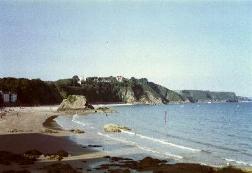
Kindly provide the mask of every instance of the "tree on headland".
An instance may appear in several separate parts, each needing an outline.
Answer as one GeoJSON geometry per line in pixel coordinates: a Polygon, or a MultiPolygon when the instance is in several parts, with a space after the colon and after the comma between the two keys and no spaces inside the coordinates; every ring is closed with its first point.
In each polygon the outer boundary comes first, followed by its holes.
{"type": "Polygon", "coordinates": [[[79,82],[80,80],[78,76],[76,75],[75,74],[72,78],[72,82],[73,86],[79,86],[80,85],[79,82]]]}

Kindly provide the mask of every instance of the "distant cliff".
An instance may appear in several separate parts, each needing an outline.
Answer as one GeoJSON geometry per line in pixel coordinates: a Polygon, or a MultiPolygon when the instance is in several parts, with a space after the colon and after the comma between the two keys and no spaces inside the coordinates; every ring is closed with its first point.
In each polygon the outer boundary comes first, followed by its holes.
{"type": "Polygon", "coordinates": [[[22,78],[18,79],[14,78],[0,78],[0,90],[7,92],[13,92],[18,94],[17,105],[40,105],[59,104],[62,100],[70,95],[84,95],[90,103],[129,103],[152,104],[182,103],[191,102],[191,103],[198,102],[226,102],[249,101],[249,98],[236,96],[236,94],[232,92],[217,92],[198,90],[187,90],[173,91],[162,86],[149,81],[145,78],[137,79],[133,77],[129,79],[121,77],[120,78],[112,77],[90,77],[85,80],[80,80],[77,75],[68,79],[63,79],[55,81],[43,81],[39,79],[33,79],[31,80],[22,78]]]}
{"type": "Polygon", "coordinates": [[[189,101],[194,103],[195,102],[238,102],[239,99],[234,92],[216,92],[200,90],[181,90],[176,92],[181,95],[183,98],[187,98],[189,101]]]}

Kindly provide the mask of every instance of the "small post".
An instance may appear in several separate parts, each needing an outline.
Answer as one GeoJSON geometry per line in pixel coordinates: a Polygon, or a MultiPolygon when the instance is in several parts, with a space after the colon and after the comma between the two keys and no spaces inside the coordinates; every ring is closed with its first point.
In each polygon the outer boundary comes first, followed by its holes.
{"type": "Polygon", "coordinates": [[[167,117],[167,111],[165,111],[165,115],[164,120],[166,125],[167,117]]]}

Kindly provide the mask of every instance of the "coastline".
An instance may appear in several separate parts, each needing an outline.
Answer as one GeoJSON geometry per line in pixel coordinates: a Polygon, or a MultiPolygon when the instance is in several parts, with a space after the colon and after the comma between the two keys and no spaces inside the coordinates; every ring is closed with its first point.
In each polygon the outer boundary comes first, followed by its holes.
{"type": "MultiPolygon", "coordinates": [[[[219,166],[209,165],[202,163],[188,163],[184,162],[181,164],[186,167],[186,166],[190,167],[192,165],[198,165],[195,167],[200,166],[198,167],[202,166],[206,166],[216,169],[221,169],[222,167],[226,167],[224,166],[219,166]]],[[[240,169],[240,168],[247,171],[252,169],[251,168],[250,166],[243,166],[239,167],[235,166],[236,168],[240,169]]],[[[172,162],[174,163],[170,163],[168,164],[176,165],[180,165],[181,163],[182,162],[172,162]],[[177,164],[174,164],[175,163],[177,164]]],[[[117,155],[116,153],[115,157],[121,157],[121,155],[117,156],[117,155]]],[[[129,158],[134,159],[134,158],[128,156],[129,158]]],[[[136,160],[140,161],[137,159],[134,161],[138,161],[136,160]]],[[[115,141],[120,141],[118,140],[117,140],[115,141]]],[[[97,134],[96,136],[98,136],[97,134]]],[[[147,154],[146,156],[148,156],[147,154]]],[[[112,140],[112,137],[111,138],[112,140]]],[[[113,151],[112,152],[113,154],[113,151]]]]}
{"type": "MultiPolygon", "coordinates": [[[[62,129],[53,118],[62,115],[51,108],[45,107],[30,107],[28,108],[15,108],[6,115],[0,122],[0,141],[5,141],[0,143],[0,151],[4,150],[17,153],[23,153],[28,150],[35,149],[39,150],[44,153],[56,152],[58,150],[65,150],[71,155],[65,158],[61,161],[53,161],[45,158],[41,158],[32,165],[26,168],[28,171],[33,172],[39,168],[44,167],[53,163],[65,163],[70,165],[73,169],[81,171],[93,170],[93,172],[103,172],[106,170],[112,169],[110,164],[114,164],[113,157],[108,157],[103,153],[87,146],[81,146],[68,138],[72,135],[76,135],[69,131],[62,129]],[[94,164],[98,165],[97,169],[91,168],[89,167],[94,164]],[[15,127],[16,131],[12,132],[8,129],[14,129],[15,127]],[[16,115],[18,111],[20,115],[16,115]]],[[[123,170],[130,169],[139,171],[142,170],[153,170],[153,172],[161,171],[162,172],[178,172],[182,169],[189,173],[190,171],[195,173],[199,170],[204,169],[218,169],[203,165],[186,163],[180,164],[168,164],[162,163],[162,166],[157,166],[154,160],[151,159],[146,161],[138,161],[124,162],[125,165],[119,165],[117,169],[123,170]]],[[[8,166],[0,164],[0,171],[9,170],[23,170],[23,167],[14,164],[8,166]]],[[[126,158],[121,158],[117,160],[123,160],[126,158]]],[[[88,116],[88,113],[84,114],[88,116]]]]}

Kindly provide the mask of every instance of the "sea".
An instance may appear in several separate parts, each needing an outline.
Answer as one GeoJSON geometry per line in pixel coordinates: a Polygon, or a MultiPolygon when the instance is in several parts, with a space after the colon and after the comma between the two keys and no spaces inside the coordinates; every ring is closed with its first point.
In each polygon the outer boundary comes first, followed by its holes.
{"type": "Polygon", "coordinates": [[[161,159],[165,159],[172,163],[186,162],[189,163],[197,163],[215,166],[221,166],[232,165],[242,167],[252,166],[252,102],[245,102],[241,103],[205,103],[183,104],[153,105],[118,105],[111,108],[116,111],[110,114],[102,113],[95,113],[85,116],[76,114],[72,116],[60,116],[56,118],[56,122],[66,130],[77,128],[82,129],[87,133],[72,135],[70,139],[84,146],[91,145],[102,145],[96,149],[104,152],[109,155],[126,157],[136,159],[140,159],[149,156],[161,159]],[[111,123],[126,126],[132,130],[119,133],[106,133],[103,128],[105,124],[111,123]]]}

